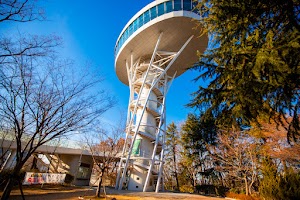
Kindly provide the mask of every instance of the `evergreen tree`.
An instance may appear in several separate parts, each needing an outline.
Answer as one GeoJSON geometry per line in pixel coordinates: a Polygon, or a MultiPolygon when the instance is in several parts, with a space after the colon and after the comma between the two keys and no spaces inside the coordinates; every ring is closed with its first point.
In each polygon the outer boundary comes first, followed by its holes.
{"type": "MultiPolygon", "coordinates": [[[[214,124],[214,120],[212,117],[208,119],[204,119],[193,114],[189,114],[185,122],[181,128],[181,137],[183,149],[182,153],[182,165],[186,165],[184,166],[192,169],[189,177],[190,177],[192,185],[196,187],[197,174],[202,173],[200,174],[211,175],[204,172],[210,171],[213,166],[208,154],[207,143],[213,145],[216,137],[216,128],[214,124]]],[[[202,179],[203,183],[205,181],[202,179]]]]}
{"type": "Polygon", "coordinates": [[[177,127],[173,121],[172,123],[168,125],[166,133],[166,154],[165,158],[167,165],[169,165],[171,176],[169,177],[174,177],[176,182],[176,186],[175,190],[179,190],[180,185],[179,187],[178,170],[178,165],[177,167],[178,161],[179,146],[180,140],[179,133],[177,127]]]}
{"type": "Polygon", "coordinates": [[[300,33],[300,0],[250,0],[246,1],[230,0],[203,0],[198,2],[197,7],[201,17],[199,22],[203,27],[203,34],[210,35],[210,45],[206,52],[200,56],[200,60],[197,66],[191,68],[200,71],[200,75],[196,79],[211,80],[207,87],[201,87],[193,94],[194,98],[188,106],[197,107],[201,111],[205,110],[205,117],[211,113],[216,117],[216,124],[223,127],[227,125],[228,127],[246,125],[255,121],[261,115],[266,115],[276,120],[277,124],[283,124],[285,120],[289,123],[288,132],[288,138],[297,141],[300,129],[299,123],[300,103],[300,33]],[[286,120],[289,116],[293,117],[291,121],[286,120]]]}
{"type": "Polygon", "coordinates": [[[282,174],[278,173],[277,167],[272,160],[268,157],[267,157],[263,160],[262,165],[262,177],[260,181],[259,191],[261,196],[265,199],[268,200],[276,199],[281,200],[290,200],[299,199],[300,197],[300,175],[299,171],[295,171],[291,168],[284,173],[282,174]]]}

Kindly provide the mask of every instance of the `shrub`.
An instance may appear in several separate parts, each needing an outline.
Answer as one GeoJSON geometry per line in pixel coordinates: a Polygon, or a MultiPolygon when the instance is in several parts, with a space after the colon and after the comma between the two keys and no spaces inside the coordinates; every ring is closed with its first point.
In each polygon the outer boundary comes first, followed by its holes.
{"type": "Polygon", "coordinates": [[[197,194],[198,193],[211,194],[215,194],[215,186],[213,185],[196,185],[197,194]]]}
{"type": "Polygon", "coordinates": [[[190,185],[182,185],[184,186],[180,186],[180,189],[179,187],[180,192],[189,193],[194,193],[194,187],[190,185]]]}
{"type": "Polygon", "coordinates": [[[284,175],[277,175],[273,180],[269,179],[265,180],[263,179],[261,182],[260,188],[259,189],[261,196],[268,200],[269,199],[285,200],[289,200],[300,199],[300,189],[299,191],[300,185],[300,173],[288,172],[284,175]]]}
{"type": "Polygon", "coordinates": [[[197,194],[198,193],[200,193],[213,195],[222,196],[224,197],[226,192],[228,191],[228,188],[222,186],[208,185],[196,185],[197,194]]]}
{"type": "Polygon", "coordinates": [[[215,186],[215,191],[217,196],[220,196],[225,197],[226,195],[226,193],[228,190],[229,189],[223,186],[217,186],[216,188],[215,186]]]}

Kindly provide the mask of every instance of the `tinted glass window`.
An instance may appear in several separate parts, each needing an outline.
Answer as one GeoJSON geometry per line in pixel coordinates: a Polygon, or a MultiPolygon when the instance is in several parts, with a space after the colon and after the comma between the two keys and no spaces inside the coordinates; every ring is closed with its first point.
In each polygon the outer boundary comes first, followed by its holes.
{"type": "Polygon", "coordinates": [[[128,29],[128,37],[130,37],[133,32],[133,24],[131,23],[128,29]]]}
{"type": "Polygon", "coordinates": [[[191,0],[183,0],[183,10],[186,10],[190,11],[191,9],[191,0]]]}
{"type": "Polygon", "coordinates": [[[169,1],[165,3],[166,5],[166,13],[171,12],[173,9],[172,1],[169,1]]]}
{"type": "Polygon", "coordinates": [[[127,28],[124,33],[123,36],[125,41],[128,37],[128,28],[127,28]]]}
{"type": "Polygon", "coordinates": [[[153,19],[166,13],[168,13],[174,11],[185,10],[189,11],[191,10],[196,13],[199,11],[195,8],[197,4],[198,3],[192,0],[169,0],[156,6],[155,6],[148,10],[140,16],[131,24],[129,26],[124,32],[122,36],[120,38],[116,47],[116,51],[118,51],[122,46],[127,39],[139,28],[146,23],[153,19]]]}
{"type": "Polygon", "coordinates": [[[182,9],[181,6],[181,0],[174,0],[174,10],[177,11],[182,9]]]}
{"type": "Polygon", "coordinates": [[[79,166],[77,174],[77,178],[86,179],[88,179],[90,175],[89,170],[90,172],[90,165],[88,164],[83,163],[79,166]]]}
{"type": "Polygon", "coordinates": [[[152,19],[153,19],[157,17],[157,15],[156,6],[150,9],[151,20],[152,19]]]}
{"type": "Polygon", "coordinates": [[[148,22],[149,20],[150,22],[150,14],[148,9],[144,14],[144,24],[148,22]]]}
{"type": "Polygon", "coordinates": [[[164,15],[164,3],[160,4],[158,6],[158,16],[162,15],[163,13],[164,15]]]}
{"type": "Polygon", "coordinates": [[[119,41],[118,44],[118,46],[123,44],[124,38],[123,36],[122,36],[119,41]]]}
{"type": "Polygon", "coordinates": [[[143,13],[140,17],[139,15],[138,22],[138,27],[140,27],[144,24],[143,19],[143,13]]]}
{"type": "Polygon", "coordinates": [[[138,24],[136,19],[133,23],[133,32],[135,32],[136,31],[138,27],[137,26],[138,24]]]}

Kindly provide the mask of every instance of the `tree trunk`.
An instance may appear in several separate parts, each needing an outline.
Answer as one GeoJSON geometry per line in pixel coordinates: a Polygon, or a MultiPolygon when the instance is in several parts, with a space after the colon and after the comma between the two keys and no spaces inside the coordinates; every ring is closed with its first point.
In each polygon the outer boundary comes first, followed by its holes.
{"type": "Polygon", "coordinates": [[[22,187],[22,183],[20,179],[19,178],[18,183],[21,194],[22,199],[25,200],[25,198],[22,187]]]}
{"type": "Polygon", "coordinates": [[[20,178],[21,178],[19,175],[21,169],[23,165],[23,162],[18,162],[20,163],[17,163],[12,172],[12,173],[8,179],[8,180],[5,187],[2,195],[1,200],[8,200],[11,192],[13,188],[15,182],[19,183],[21,182],[20,178]]]}
{"type": "Polygon", "coordinates": [[[252,175],[252,179],[250,184],[249,185],[249,195],[252,195],[252,187],[256,179],[256,175],[253,171],[252,175]]]}
{"type": "Polygon", "coordinates": [[[23,190],[22,189],[22,185],[20,185],[22,181],[21,182],[20,172],[22,168],[25,163],[29,158],[35,150],[36,148],[35,149],[33,148],[28,151],[26,156],[24,156],[24,152],[21,151],[22,147],[20,146],[22,145],[17,142],[17,148],[16,163],[14,167],[10,176],[9,177],[5,187],[2,195],[1,200],[8,200],[11,192],[15,183],[19,183],[18,184],[20,188],[20,191],[22,195],[22,198],[24,198],[23,190]]]}
{"type": "Polygon", "coordinates": [[[176,187],[178,187],[175,189],[179,191],[179,183],[177,171],[175,171],[176,187]]]}
{"type": "Polygon", "coordinates": [[[100,178],[97,189],[96,194],[97,197],[100,197],[101,191],[101,187],[103,178],[103,173],[101,173],[102,175],[100,175],[100,178]]]}
{"type": "Polygon", "coordinates": [[[248,184],[247,177],[244,177],[245,185],[245,190],[247,197],[249,194],[248,184]]]}
{"type": "Polygon", "coordinates": [[[175,176],[176,182],[176,186],[178,187],[175,189],[179,191],[179,184],[177,171],[176,162],[176,155],[175,148],[173,148],[173,155],[174,169],[175,176]]]}
{"type": "Polygon", "coordinates": [[[194,171],[193,173],[193,184],[194,188],[195,188],[197,184],[196,181],[196,176],[194,171]]]}
{"type": "Polygon", "coordinates": [[[1,200],[8,200],[12,189],[13,188],[14,178],[15,180],[14,175],[13,175],[10,177],[9,178],[7,182],[2,195],[1,200]]]}
{"type": "Polygon", "coordinates": [[[254,180],[253,179],[249,185],[249,195],[252,195],[252,185],[254,184],[254,180]]]}

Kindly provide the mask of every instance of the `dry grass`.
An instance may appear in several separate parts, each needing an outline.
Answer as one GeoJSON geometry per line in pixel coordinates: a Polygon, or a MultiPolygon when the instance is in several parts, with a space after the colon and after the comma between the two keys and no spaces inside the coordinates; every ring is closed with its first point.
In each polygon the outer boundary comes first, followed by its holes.
{"type": "Polygon", "coordinates": [[[226,192],[226,197],[232,198],[240,200],[260,200],[260,198],[256,197],[243,194],[238,194],[230,192],[228,192],[227,194],[226,192]]]}

